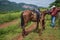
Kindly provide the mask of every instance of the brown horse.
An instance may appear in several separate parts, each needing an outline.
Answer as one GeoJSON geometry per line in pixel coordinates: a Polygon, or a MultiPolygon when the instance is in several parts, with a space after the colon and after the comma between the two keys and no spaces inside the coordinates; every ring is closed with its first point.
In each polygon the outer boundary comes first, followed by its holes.
{"type": "Polygon", "coordinates": [[[41,31],[45,29],[45,20],[44,22],[45,18],[45,15],[49,12],[45,11],[41,11],[40,17],[37,19],[37,14],[31,10],[26,10],[22,12],[21,15],[21,26],[23,31],[22,32],[23,37],[26,33],[25,28],[25,27],[29,21],[33,21],[38,23],[37,24],[36,30],[37,30],[39,26],[39,21],[41,26],[41,31]]]}
{"type": "Polygon", "coordinates": [[[37,31],[39,24],[40,20],[40,16],[37,20],[37,17],[36,13],[31,10],[26,10],[22,12],[21,15],[21,25],[23,32],[22,32],[24,37],[25,33],[26,35],[25,27],[29,21],[32,21],[37,22],[37,26],[36,29],[37,31]]]}
{"type": "Polygon", "coordinates": [[[48,11],[46,9],[45,11],[41,11],[41,16],[40,23],[43,31],[45,28],[45,17],[47,13],[48,15],[48,11]]]}

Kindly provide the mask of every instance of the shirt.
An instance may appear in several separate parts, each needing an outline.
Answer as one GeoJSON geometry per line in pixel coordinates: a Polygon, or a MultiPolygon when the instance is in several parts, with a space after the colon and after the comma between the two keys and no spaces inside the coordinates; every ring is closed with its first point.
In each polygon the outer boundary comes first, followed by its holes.
{"type": "Polygon", "coordinates": [[[57,14],[57,8],[53,9],[51,9],[50,13],[51,11],[51,16],[56,16],[57,14]]]}

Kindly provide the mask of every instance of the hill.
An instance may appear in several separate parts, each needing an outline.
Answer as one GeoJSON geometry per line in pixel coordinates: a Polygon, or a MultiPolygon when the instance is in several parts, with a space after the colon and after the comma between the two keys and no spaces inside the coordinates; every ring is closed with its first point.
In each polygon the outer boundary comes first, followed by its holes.
{"type": "Polygon", "coordinates": [[[27,9],[29,9],[27,8],[33,6],[34,7],[38,7],[35,5],[22,3],[19,3],[11,2],[7,0],[0,0],[0,13],[13,12],[21,11],[27,9]]]}

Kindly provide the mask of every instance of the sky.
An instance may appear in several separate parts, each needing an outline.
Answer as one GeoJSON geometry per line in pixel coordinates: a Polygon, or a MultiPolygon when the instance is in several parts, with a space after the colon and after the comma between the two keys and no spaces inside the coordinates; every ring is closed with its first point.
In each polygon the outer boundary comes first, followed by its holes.
{"type": "Polygon", "coordinates": [[[24,3],[37,5],[38,7],[43,6],[44,7],[48,7],[50,3],[54,2],[56,0],[10,0],[8,1],[19,3],[24,3]]]}

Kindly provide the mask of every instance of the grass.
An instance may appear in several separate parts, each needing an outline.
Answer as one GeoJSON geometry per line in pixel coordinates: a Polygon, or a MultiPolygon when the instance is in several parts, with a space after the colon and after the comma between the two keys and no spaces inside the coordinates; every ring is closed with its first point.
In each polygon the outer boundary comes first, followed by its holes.
{"type": "Polygon", "coordinates": [[[21,12],[16,12],[18,13],[12,13],[4,14],[0,14],[0,24],[11,21],[15,19],[21,18],[20,17],[21,12]]]}
{"type": "Polygon", "coordinates": [[[0,29],[0,40],[12,40],[12,38],[16,37],[20,32],[21,34],[22,29],[17,25],[19,24],[14,24],[16,25],[11,25],[8,27],[0,29]]]}
{"type": "MultiPolygon", "coordinates": [[[[60,40],[60,29],[59,28],[55,30],[55,29],[50,26],[51,21],[49,20],[51,20],[51,16],[50,15],[46,15],[46,19],[45,17],[46,21],[45,19],[46,23],[46,26],[45,24],[46,28],[44,31],[43,31],[41,36],[39,36],[39,34],[35,32],[32,32],[23,39],[24,40],[60,40]]],[[[8,27],[0,29],[0,40],[11,40],[22,32],[22,30],[19,26],[19,24],[15,24],[14,26],[13,24],[8,27]]],[[[15,15],[15,17],[19,18],[16,16],[18,16],[18,12],[17,14],[13,13],[10,15],[15,15]]],[[[0,13],[1,17],[2,15],[4,19],[4,17],[7,18],[4,16],[9,14],[7,14],[1,15],[0,13]]],[[[27,29],[28,27],[29,26],[32,24],[28,23],[28,24],[27,29]]],[[[10,17],[13,18],[14,16],[10,17]]],[[[8,19],[6,19],[6,20],[7,20],[8,19]]],[[[18,22],[19,22],[19,21],[18,20],[18,22]]]]}
{"type": "MultiPolygon", "coordinates": [[[[0,28],[0,40],[11,40],[20,34],[22,31],[21,27],[19,27],[20,19],[16,21],[18,21],[19,22],[14,25],[13,24],[5,28],[0,28]]],[[[29,28],[27,27],[31,25],[29,22],[28,24],[26,28],[29,28]]]]}

